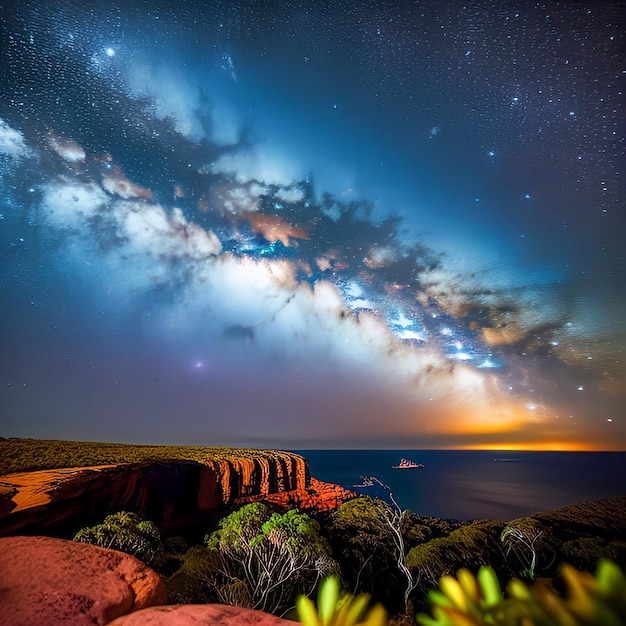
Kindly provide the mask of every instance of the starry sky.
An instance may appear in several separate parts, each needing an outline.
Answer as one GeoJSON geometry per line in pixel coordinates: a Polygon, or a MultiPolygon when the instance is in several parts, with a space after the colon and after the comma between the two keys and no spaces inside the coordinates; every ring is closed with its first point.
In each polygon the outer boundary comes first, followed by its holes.
{"type": "Polygon", "coordinates": [[[626,449],[626,178],[624,112],[626,10],[622,2],[490,0],[305,0],[191,1],[0,0],[0,299],[0,435],[126,442],[304,448],[626,449]]]}

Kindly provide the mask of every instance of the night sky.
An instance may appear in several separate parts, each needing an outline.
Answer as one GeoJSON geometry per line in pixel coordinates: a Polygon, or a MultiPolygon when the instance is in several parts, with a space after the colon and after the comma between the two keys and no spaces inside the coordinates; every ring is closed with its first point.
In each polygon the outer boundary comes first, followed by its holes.
{"type": "Polygon", "coordinates": [[[431,0],[179,1],[0,0],[1,29],[0,54],[0,435],[128,442],[301,448],[417,448],[626,449],[626,179],[624,111],[626,7],[613,1],[431,0]]]}

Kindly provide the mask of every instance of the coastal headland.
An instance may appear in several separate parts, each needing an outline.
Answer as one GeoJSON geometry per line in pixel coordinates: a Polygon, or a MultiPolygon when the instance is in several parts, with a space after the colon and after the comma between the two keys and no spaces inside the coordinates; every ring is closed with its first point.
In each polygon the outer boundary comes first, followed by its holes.
{"type": "MultiPolygon", "coordinates": [[[[486,519],[457,520],[426,517],[412,511],[395,511],[386,503],[313,478],[304,456],[291,452],[237,448],[134,445],[0,438],[0,550],[3,556],[0,603],[11,624],[112,623],[127,619],[155,619],[154,625],[178,624],[177,619],[204,619],[198,623],[213,624],[218,612],[224,624],[281,623],[269,610],[259,616],[242,579],[221,580],[224,565],[243,534],[237,524],[258,523],[256,541],[265,541],[281,550],[285,532],[304,532],[303,555],[316,546],[315,566],[339,572],[345,588],[366,594],[386,607],[395,624],[415,623],[413,611],[424,609],[428,592],[442,576],[453,575],[460,567],[474,571],[489,564],[504,584],[513,577],[554,580],[559,563],[567,562],[582,570],[593,571],[600,559],[609,559],[626,568],[626,494],[577,504],[506,521],[486,519]],[[80,543],[79,534],[95,538],[101,535],[119,542],[80,543]],[[39,618],[25,611],[26,606],[37,607],[39,618]],[[238,517],[246,507],[251,507],[248,518],[238,517]],[[406,569],[397,568],[400,558],[406,569]],[[407,580],[412,581],[407,597],[407,580]]],[[[306,584],[313,590],[317,574],[306,584]]]]}
{"type": "Polygon", "coordinates": [[[134,512],[155,522],[160,528],[170,531],[208,522],[224,507],[265,500],[279,506],[318,512],[336,508],[357,495],[339,486],[311,478],[307,462],[301,455],[282,451],[236,448],[216,448],[196,446],[141,446],[46,440],[0,439],[0,535],[23,533],[40,533],[63,537],[84,525],[119,510],[134,512]]]}

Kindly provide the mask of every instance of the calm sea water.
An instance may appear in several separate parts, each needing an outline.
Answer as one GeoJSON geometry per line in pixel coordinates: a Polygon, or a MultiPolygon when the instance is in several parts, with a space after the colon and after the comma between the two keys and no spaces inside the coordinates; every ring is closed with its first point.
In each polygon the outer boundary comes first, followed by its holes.
{"type": "MultiPolygon", "coordinates": [[[[391,489],[400,506],[422,515],[456,519],[488,518],[506,520],[536,512],[593,499],[626,494],[626,452],[500,452],[470,451],[306,450],[297,452],[308,459],[312,476],[350,488],[362,481],[362,476],[375,476],[391,489]],[[425,465],[419,469],[392,469],[402,457],[425,465]]],[[[353,490],[376,497],[386,498],[385,491],[379,487],[366,487],[353,490]]]]}

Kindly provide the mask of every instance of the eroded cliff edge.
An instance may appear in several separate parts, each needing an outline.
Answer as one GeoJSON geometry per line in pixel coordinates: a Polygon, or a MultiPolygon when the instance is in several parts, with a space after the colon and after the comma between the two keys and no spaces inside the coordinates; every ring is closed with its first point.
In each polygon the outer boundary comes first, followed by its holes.
{"type": "Polygon", "coordinates": [[[346,490],[311,479],[307,462],[298,454],[278,451],[229,449],[220,451],[220,458],[199,460],[173,459],[20,472],[0,476],[0,534],[29,533],[64,534],[114,511],[123,510],[133,511],[153,521],[163,529],[172,529],[208,521],[216,511],[229,505],[268,498],[276,502],[300,502],[302,508],[333,508],[353,495],[346,490]]]}

